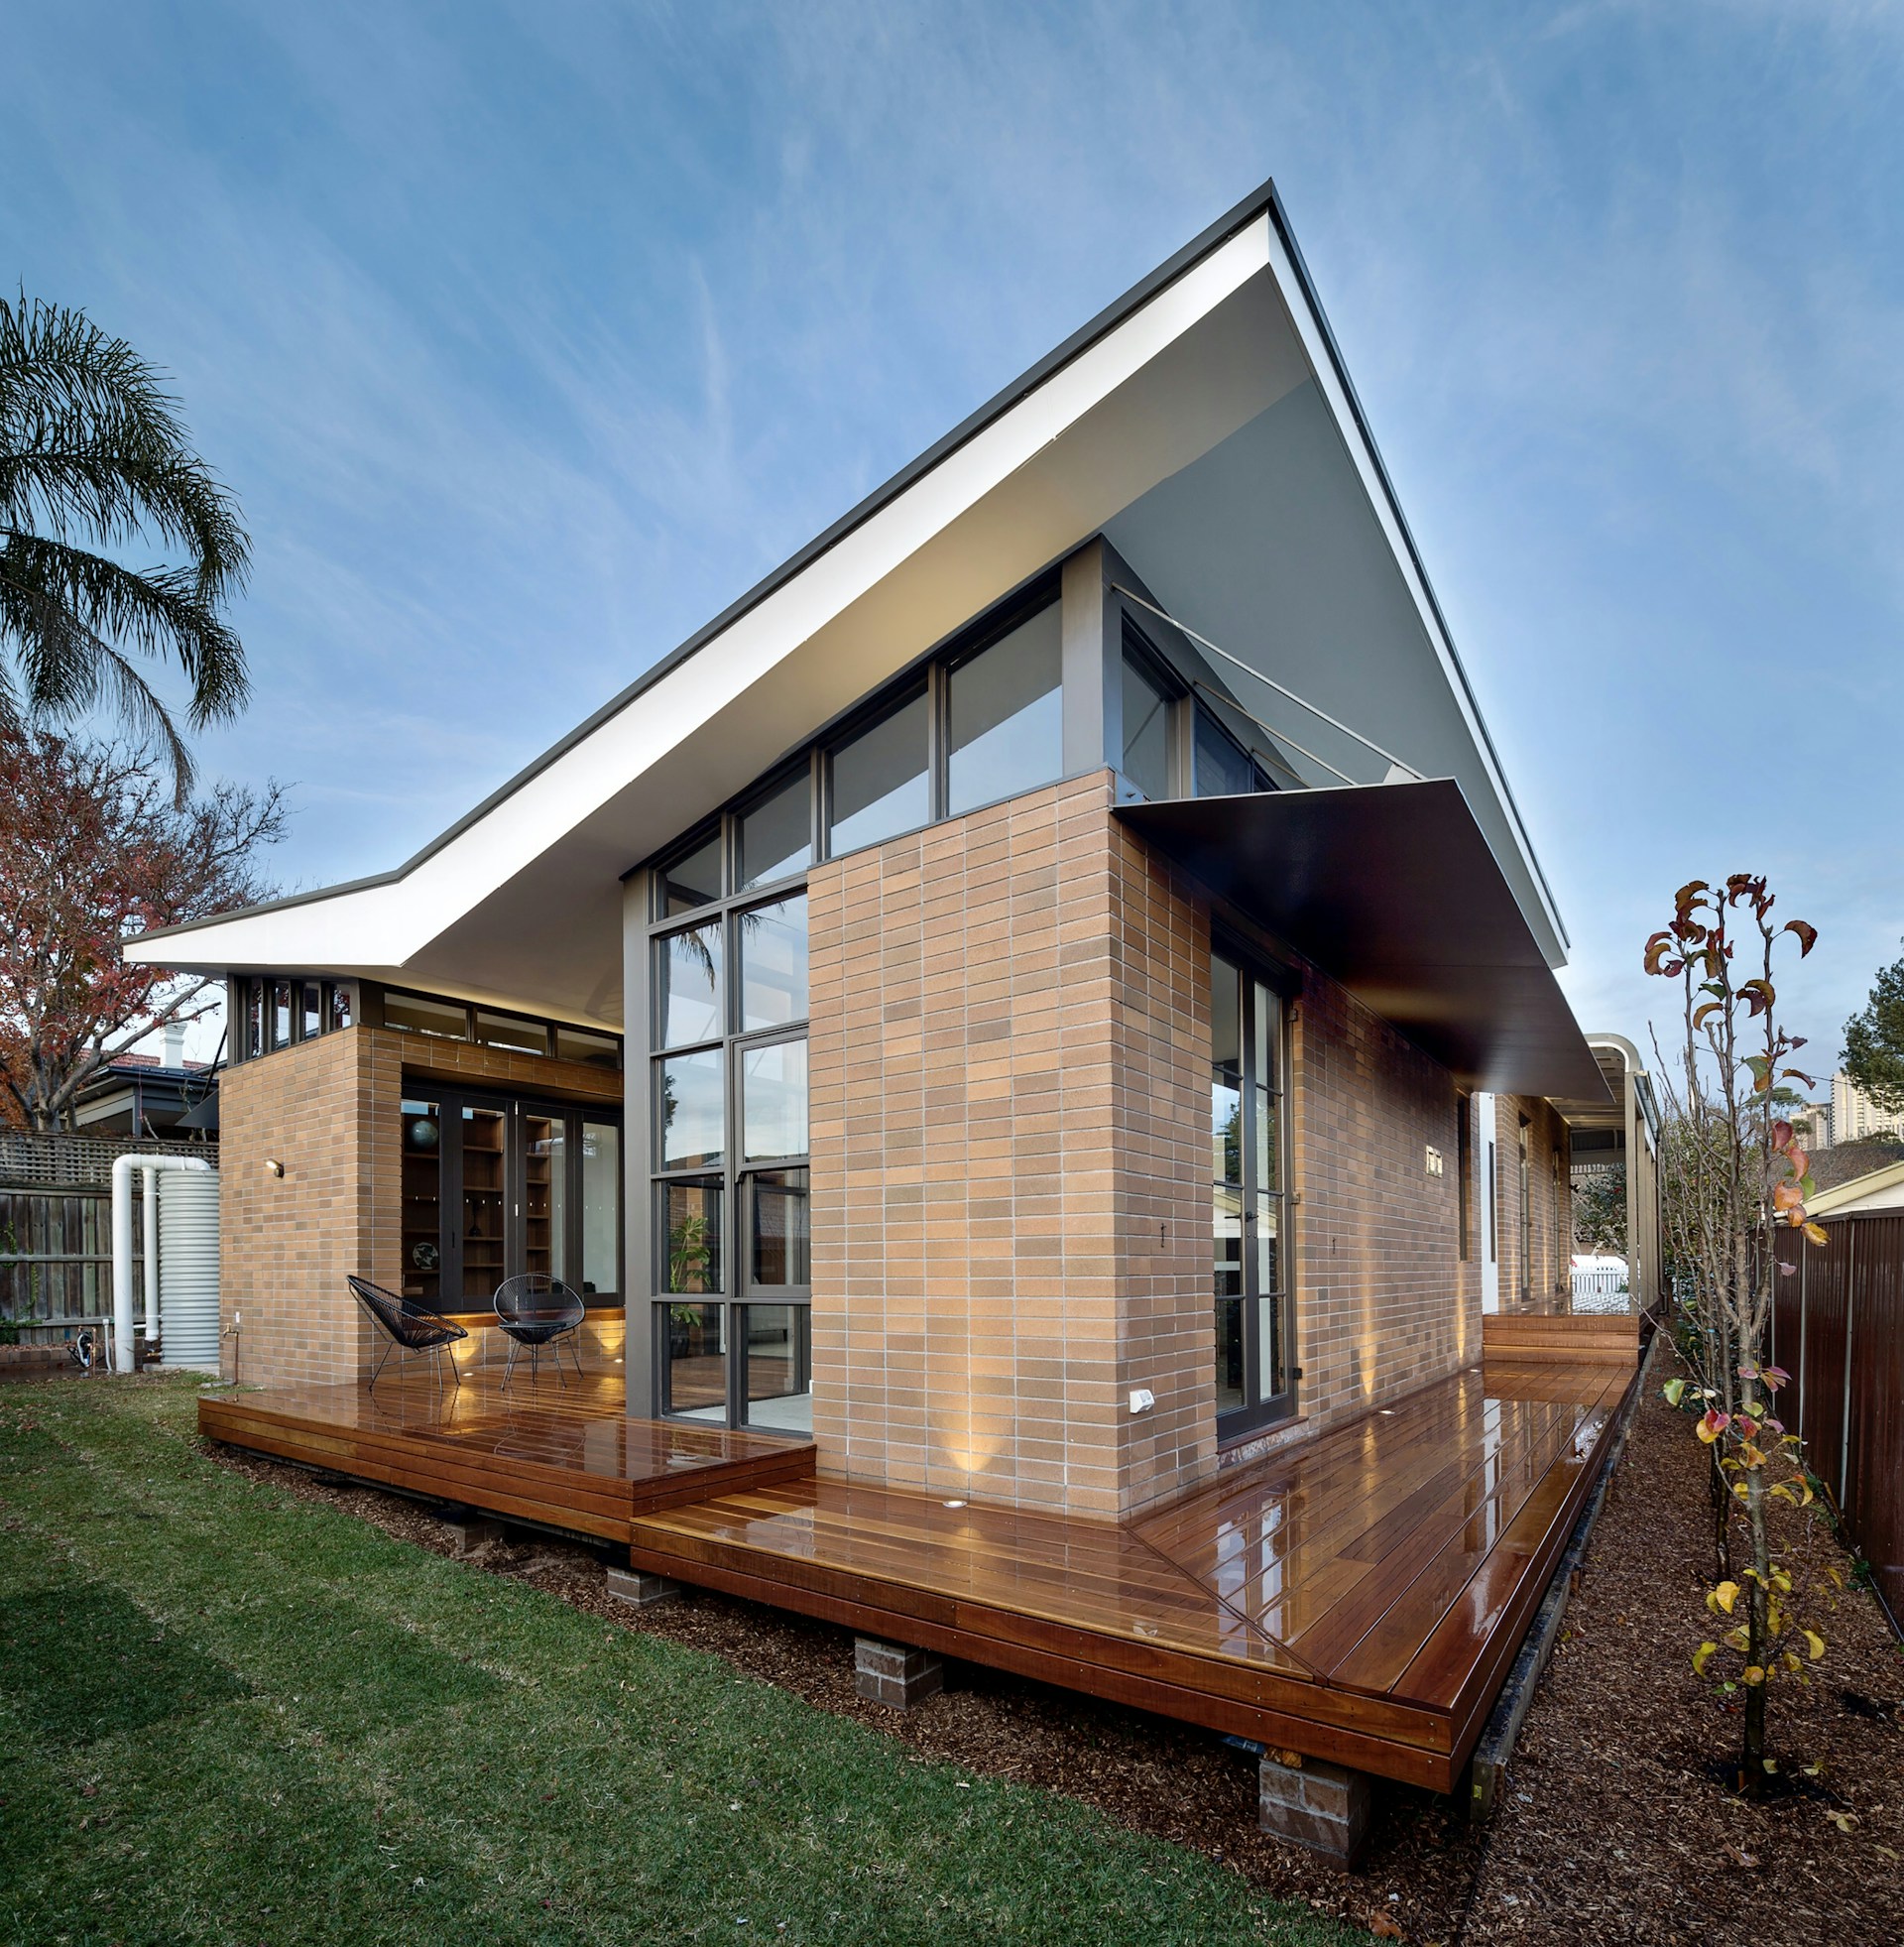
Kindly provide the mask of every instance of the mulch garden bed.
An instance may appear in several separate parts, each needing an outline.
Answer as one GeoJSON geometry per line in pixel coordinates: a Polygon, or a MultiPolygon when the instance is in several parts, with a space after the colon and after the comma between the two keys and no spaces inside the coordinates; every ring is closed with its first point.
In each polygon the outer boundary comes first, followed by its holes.
{"type": "MultiPolygon", "coordinates": [[[[1771,1736],[1787,1787],[1769,1802],[1748,1805],[1729,1793],[1721,1774],[1737,1742],[1736,1717],[1691,1670],[1711,1557],[1703,1455],[1686,1420],[1657,1398],[1658,1360],[1555,1651],[1528,1717],[1492,1823],[1478,1832],[1434,1795],[1382,1786],[1375,1829],[1360,1872],[1345,1875],[1255,1829],[1255,1762],[1210,1734],[972,1666],[958,1666],[946,1694],[903,1716],[856,1698],[848,1632],[704,1591],[641,1612],[606,1595],[601,1558],[585,1547],[515,1530],[470,1558],[484,1570],[523,1579],[592,1614],[717,1654],[820,1708],[875,1726],[930,1758],[1072,1795],[1130,1826],[1221,1858],[1262,1888],[1398,1939],[1422,1943],[1687,1943],[1750,1937],[1770,1947],[1877,1947],[1904,1940],[1904,1651],[1868,1593],[1851,1589],[1826,1624],[1831,1650],[1809,1688],[1779,1687],[1771,1701],[1771,1736]]],[[[419,1506],[231,1449],[213,1448],[224,1465],[367,1520],[433,1552],[452,1552],[458,1532],[419,1506]]],[[[1844,1559],[1822,1521],[1807,1537],[1820,1559],[1844,1559]]]]}

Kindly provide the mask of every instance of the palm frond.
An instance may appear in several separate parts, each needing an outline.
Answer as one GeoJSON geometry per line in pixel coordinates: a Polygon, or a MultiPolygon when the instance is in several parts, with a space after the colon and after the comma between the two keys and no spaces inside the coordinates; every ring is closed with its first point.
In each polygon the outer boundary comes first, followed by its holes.
{"type": "MultiPolygon", "coordinates": [[[[162,747],[174,775],[176,803],[184,805],[196,769],[170,711],[126,656],[88,624],[83,615],[61,598],[58,585],[18,570],[18,536],[0,555],[0,636],[12,636],[21,644],[20,663],[27,681],[26,710],[12,703],[11,683],[4,701],[13,708],[16,724],[20,716],[70,719],[105,701],[143,736],[162,747]]],[[[141,586],[140,577],[127,575],[127,581],[141,586]]],[[[56,548],[58,544],[41,543],[42,548],[56,548]]]]}
{"type": "Polygon", "coordinates": [[[109,639],[129,643],[138,654],[153,660],[176,659],[193,684],[190,720],[195,727],[236,714],[249,695],[243,654],[234,633],[201,597],[190,569],[162,568],[138,572],[104,556],[60,542],[14,533],[0,547],[0,634],[15,620],[16,653],[31,707],[60,713],[75,707],[73,657],[84,657],[92,640],[109,639]],[[76,627],[49,627],[48,602],[59,605],[76,627]],[[15,589],[32,607],[11,618],[5,595],[15,589]]]}
{"type": "Polygon", "coordinates": [[[248,694],[242,647],[220,611],[247,583],[251,548],[233,498],[193,449],[175,398],[154,366],[77,310],[28,300],[22,292],[16,304],[0,299],[0,651],[11,650],[19,678],[17,688],[0,668],[0,715],[68,714],[110,694],[175,753],[183,752],[175,724],[129,657],[176,661],[192,684],[188,721],[196,727],[237,712],[248,694]],[[110,557],[155,540],[183,560],[141,572],[110,557]]]}

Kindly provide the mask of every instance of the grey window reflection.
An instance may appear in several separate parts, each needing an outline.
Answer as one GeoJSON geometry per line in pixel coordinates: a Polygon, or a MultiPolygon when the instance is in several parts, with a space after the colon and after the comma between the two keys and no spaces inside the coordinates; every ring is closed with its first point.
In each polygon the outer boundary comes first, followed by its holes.
{"type": "Polygon", "coordinates": [[[668,916],[704,906],[719,898],[722,891],[721,846],[718,830],[689,853],[668,867],[662,876],[664,915],[668,916]]]}
{"type": "Polygon", "coordinates": [[[747,1048],[742,1057],[743,1156],[748,1160],[804,1155],[808,1144],[807,1044],[801,1039],[747,1048]]]}
{"type": "Polygon", "coordinates": [[[1197,712],[1194,737],[1195,751],[1195,793],[1200,796],[1246,794],[1273,788],[1263,768],[1220,726],[1212,714],[1200,708],[1197,712]]]}
{"type": "Polygon", "coordinates": [[[1061,629],[1059,608],[1055,603],[1036,614],[980,655],[952,669],[949,679],[948,810],[951,815],[1053,782],[1062,774],[1061,629]]]}
{"type": "Polygon", "coordinates": [[[722,928],[718,919],[668,935],[657,943],[656,1001],[662,1046],[673,1046],[717,1037],[722,1033],[722,928]]]}
{"type": "Polygon", "coordinates": [[[748,910],[739,916],[738,943],[741,962],[741,1032],[746,1033],[786,1026],[805,1020],[808,1012],[808,954],[807,900],[802,894],[773,904],[748,910]]]}
{"type": "Polygon", "coordinates": [[[774,881],[807,868],[811,862],[811,789],[807,774],[803,770],[796,779],[740,816],[740,891],[774,881]]]}
{"type": "Polygon", "coordinates": [[[661,1125],[660,1148],[663,1168],[690,1167],[719,1162],[724,1150],[723,1058],[718,1048],[668,1057],[658,1062],[658,1119],[661,1125]]]}
{"type": "Polygon", "coordinates": [[[1169,796],[1169,701],[1160,688],[1129,653],[1123,661],[1122,689],[1123,747],[1122,770],[1126,778],[1152,800],[1169,796]]]}
{"type": "Polygon", "coordinates": [[[831,761],[831,797],[830,850],[837,855],[924,825],[930,817],[926,696],[921,693],[833,754],[831,761]]]}

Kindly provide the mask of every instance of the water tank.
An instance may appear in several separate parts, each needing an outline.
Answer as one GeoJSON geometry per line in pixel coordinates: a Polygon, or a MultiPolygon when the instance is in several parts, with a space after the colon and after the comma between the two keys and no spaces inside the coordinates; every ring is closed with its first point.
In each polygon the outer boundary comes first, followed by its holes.
{"type": "Polygon", "coordinates": [[[167,1170],[159,1174],[159,1286],[164,1365],[217,1369],[220,1351],[219,1263],[219,1178],[216,1171],[167,1170]]]}

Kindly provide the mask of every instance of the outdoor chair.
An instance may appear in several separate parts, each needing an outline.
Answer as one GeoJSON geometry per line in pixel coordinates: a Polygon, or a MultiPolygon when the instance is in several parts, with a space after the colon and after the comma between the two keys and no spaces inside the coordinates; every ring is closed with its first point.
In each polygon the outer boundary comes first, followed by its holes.
{"type": "Polygon", "coordinates": [[[562,1281],[542,1273],[530,1273],[506,1279],[495,1292],[494,1305],[500,1328],[512,1341],[502,1384],[506,1391],[520,1353],[527,1348],[532,1359],[532,1383],[538,1375],[540,1353],[546,1348],[555,1355],[555,1367],[562,1386],[567,1385],[559,1357],[560,1346],[566,1341],[580,1379],[581,1375],[577,1333],[586,1313],[583,1299],[562,1281]]]}
{"type": "MultiPolygon", "coordinates": [[[[437,1388],[441,1392],[442,1356],[448,1346],[467,1337],[467,1330],[410,1299],[384,1289],[357,1276],[348,1276],[348,1287],[387,1341],[377,1360],[370,1381],[371,1394],[393,1350],[409,1356],[429,1356],[435,1368],[437,1388]]],[[[449,1360],[451,1374],[460,1389],[461,1375],[453,1356],[449,1360]]]]}

